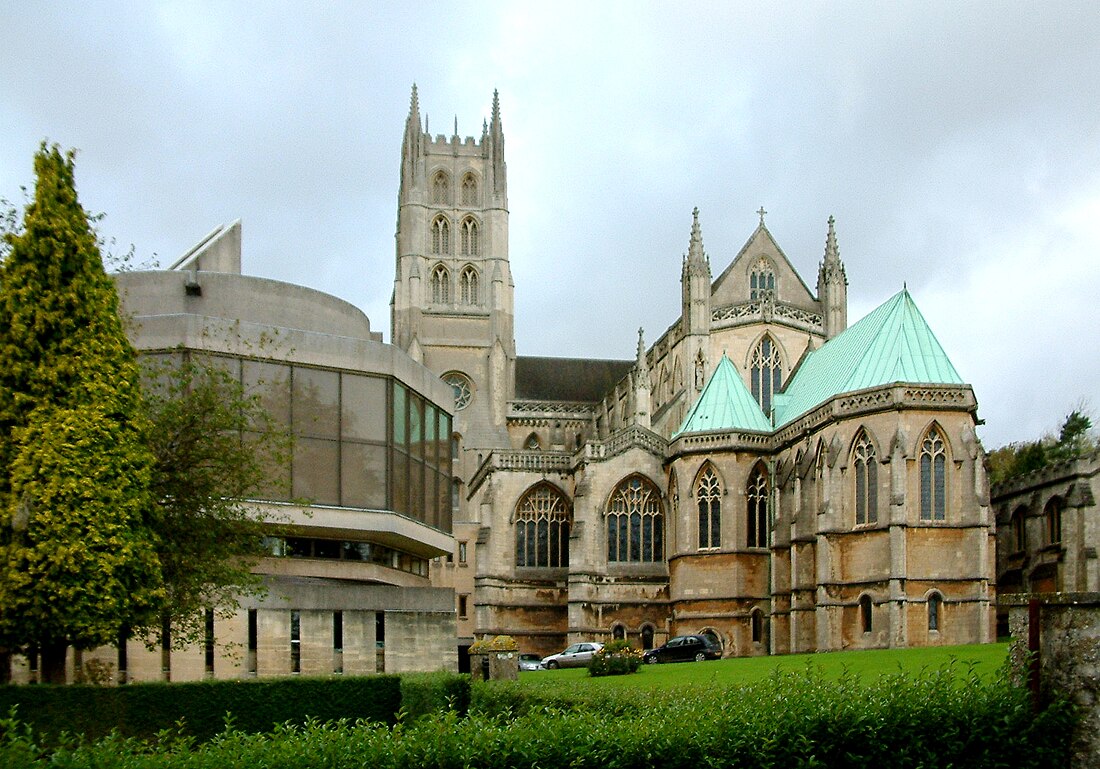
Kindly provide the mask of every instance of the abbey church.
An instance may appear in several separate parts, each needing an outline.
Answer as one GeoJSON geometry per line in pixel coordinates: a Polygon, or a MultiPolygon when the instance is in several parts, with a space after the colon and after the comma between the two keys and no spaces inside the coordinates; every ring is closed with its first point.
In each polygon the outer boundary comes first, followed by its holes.
{"type": "Polygon", "coordinates": [[[680,313],[656,341],[629,341],[622,360],[524,357],[515,349],[504,132],[498,99],[479,139],[425,133],[414,86],[401,154],[391,341],[454,388],[452,513],[455,551],[432,565],[432,584],[455,588],[459,643],[498,634],[515,636],[522,651],[550,654],[575,641],[623,638],[644,649],[683,633],[708,633],[721,643],[727,656],[993,641],[994,539],[983,450],[975,434],[977,404],[906,289],[851,324],[847,314],[847,278],[832,218],[824,225],[822,255],[797,255],[797,262],[820,261],[812,290],[761,220],[742,245],[713,243],[714,264],[704,245],[700,211],[685,226],[680,313]]]}

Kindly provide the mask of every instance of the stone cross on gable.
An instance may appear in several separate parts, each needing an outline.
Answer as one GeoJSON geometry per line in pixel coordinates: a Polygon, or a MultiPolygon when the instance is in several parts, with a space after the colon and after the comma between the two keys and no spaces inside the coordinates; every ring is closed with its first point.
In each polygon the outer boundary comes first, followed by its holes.
{"type": "Polygon", "coordinates": [[[757,212],[760,218],[760,225],[763,226],[765,222],[764,219],[765,215],[769,212],[767,212],[762,205],[757,212]]]}

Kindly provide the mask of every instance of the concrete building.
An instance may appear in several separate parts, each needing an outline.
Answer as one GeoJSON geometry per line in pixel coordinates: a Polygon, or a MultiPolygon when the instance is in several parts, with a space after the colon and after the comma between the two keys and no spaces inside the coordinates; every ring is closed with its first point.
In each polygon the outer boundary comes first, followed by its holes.
{"type": "Polygon", "coordinates": [[[975,435],[977,402],[904,289],[850,329],[847,316],[847,277],[830,217],[813,293],[765,225],[763,208],[757,228],[714,279],[697,210],[693,215],[679,288],[683,310],[649,347],[640,335],[633,356],[620,361],[518,356],[513,335],[513,285],[509,266],[507,176],[502,118],[497,97],[480,138],[426,134],[414,86],[401,155],[392,333],[394,343],[453,387],[455,405],[454,552],[434,567],[433,578],[457,590],[462,638],[515,635],[524,651],[550,653],[578,640],[624,637],[645,648],[679,633],[709,632],[733,655],[990,641],[993,637],[994,537],[982,448],[975,435]]]}

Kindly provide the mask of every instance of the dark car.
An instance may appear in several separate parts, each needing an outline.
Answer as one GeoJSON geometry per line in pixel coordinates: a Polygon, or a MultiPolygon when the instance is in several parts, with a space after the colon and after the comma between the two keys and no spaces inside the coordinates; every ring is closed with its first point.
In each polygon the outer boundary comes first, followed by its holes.
{"type": "Polygon", "coordinates": [[[672,638],[664,645],[645,652],[643,656],[644,662],[651,664],[662,662],[701,661],[709,659],[716,660],[721,658],[722,654],[721,647],[708,635],[687,635],[672,638]]]}

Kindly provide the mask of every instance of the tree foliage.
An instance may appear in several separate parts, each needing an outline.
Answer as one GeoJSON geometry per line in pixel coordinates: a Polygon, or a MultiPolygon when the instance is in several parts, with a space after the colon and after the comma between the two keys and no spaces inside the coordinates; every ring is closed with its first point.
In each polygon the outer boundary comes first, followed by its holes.
{"type": "Polygon", "coordinates": [[[1056,438],[1051,434],[1034,441],[1020,442],[1001,447],[988,454],[991,484],[1001,483],[1057,463],[1083,458],[1100,447],[1100,441],[1091,435],[1092,423],[1082,406],[1068,414],[1056,438]]]}
{"type": "Polygon", "coordinates": [[[239,380],[209,360],[181,353],[167,360],[150,358],[144,361],[146,388],[145,407],[151,427],[148,440],[154,459],[151,487],[153,498],[152,527],[157,535],[157,548],[167,592],[166,614],[172,618],[172,643],[180,645],[203,637],[202,609],[213,608],[227,615],[240,606],[240,597],[262,593],[260,580],[250,569],[265,552],[263,538],[268,529],[261,514],[247,500],[272,477],[286,476],[270,469],[289,463],[290,435],[268,414],[257,394],[246,392],[239,380]]]}
{"type": "Polygon", "coordinates": [[[25,209],[21,230],[4,236],[9,247],[0,270],[0,647],[41,647],[44,675],[57,676],[57,656],[70,644],[84,649],[114,641],[123,626],[143,624],[163,601],[162,577],[147,520],[153,458],[145,442],[146,426],[135,354],[123,331],[115,288],[104,270],[95,234],[75,190],[73,154],[43,144],[35,158],[36,185],[33,199],[25,209]]]}

